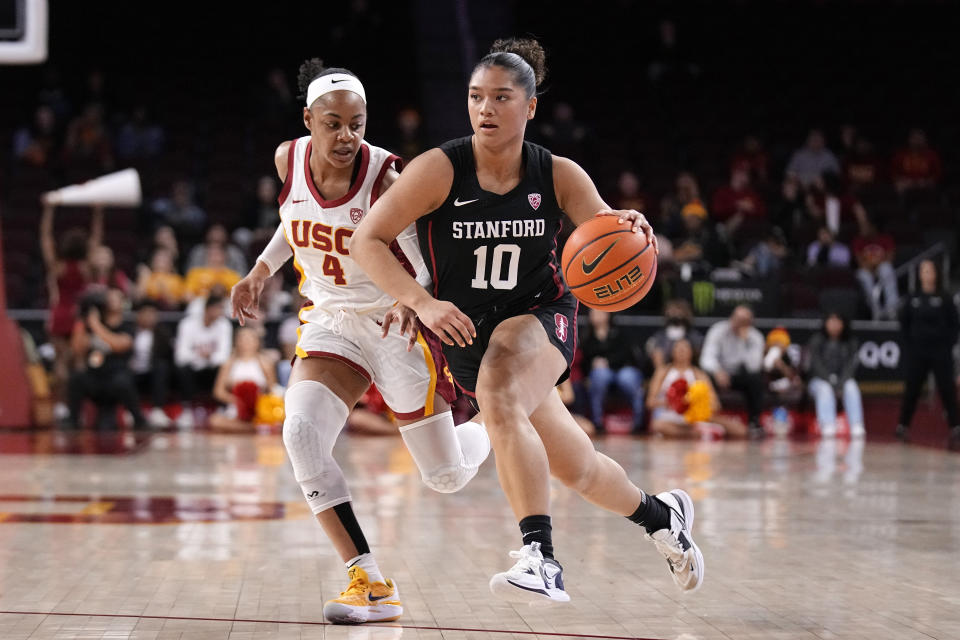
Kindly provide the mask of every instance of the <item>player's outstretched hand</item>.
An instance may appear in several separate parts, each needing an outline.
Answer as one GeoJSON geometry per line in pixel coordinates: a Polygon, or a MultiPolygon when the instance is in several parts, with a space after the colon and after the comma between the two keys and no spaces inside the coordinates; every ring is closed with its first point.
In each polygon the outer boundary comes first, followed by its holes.
{"type": "Polygon", "coordinates": [[[657,239],[651,226],[644,214],[635,210],[613,210],[605,209],[597,212],[597,215],[617,216],[619,218],[618,222],[622,224],[627,223],[632,225],[632,230],[636,233],[643,233],[647,240],[647,242],[652,244],[656,253],[659,254],[659,249],[657,239]]]}
{"type": "Polygon", "coordinates": [[[244,327],[246,318],[257,319],[257,313],[259,309],[259,300],[264,287],[264,279],[251,272],[234,286],[231,291],[231,298],[232,316],[238,319],[240,325],[244,327]]]}
{"type": "Polygon", "coordinates": [[[462,347],[471,344],[476,335],[475,327],[469,317],[464,314],[451,302],[431,298],[417,310],[417,314],[422,324],[435,333],[445,344],[450,345],[456,344],[462,347]]]}
{"type": "Polygon", "coordinates": [[[411,351],[417,340],[418,331],[416,322],[417,316],[413,310],[406,306],[398,303],[387,312],[382,323],[382,337],[385,338],[394,322],[399,322],[400,334],[406,336],[409,329],[410,333],[408,338],[407,351],[411,351]]]}

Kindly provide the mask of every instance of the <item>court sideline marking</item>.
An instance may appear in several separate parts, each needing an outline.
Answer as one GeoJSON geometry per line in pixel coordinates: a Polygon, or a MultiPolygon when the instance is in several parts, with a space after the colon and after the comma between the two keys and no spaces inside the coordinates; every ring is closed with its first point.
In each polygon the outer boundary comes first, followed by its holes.
{"type": "MultiPolygon", "coordinates": [[[[261,619],[241,619],[198,617],[116,614],[71,613],[47,612],[17,611],[0,610],[0,614],[42,616],[62,616],[108,618],[125,618],[167,620],[205,621],[252,623],[289,624],[323,626],[340,626],[328,622],[308,621],[292,621],[261,619]]],[[[366,624],[363,627],[412,629],[419,630],[475,632],[506,634],[535,635],[557,637],[568,637],[607,640],[658,640],[651,638],[645,638],[634,636],[620,636],[551,632],[449,627],[440,627],[413,625],[388,625],[366,624]]]]}

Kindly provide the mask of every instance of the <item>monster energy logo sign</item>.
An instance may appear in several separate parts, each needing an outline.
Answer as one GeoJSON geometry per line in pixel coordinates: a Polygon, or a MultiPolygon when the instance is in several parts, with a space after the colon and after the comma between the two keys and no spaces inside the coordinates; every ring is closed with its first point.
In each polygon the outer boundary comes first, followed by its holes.
{"type": "Polygon", "coordinates": [[[698,281],[693,283],[692,288],[693,307],[696,315],[705,315],[713,312],[715,301],[715,288],[713,283],[708,281],[698,281]]]}

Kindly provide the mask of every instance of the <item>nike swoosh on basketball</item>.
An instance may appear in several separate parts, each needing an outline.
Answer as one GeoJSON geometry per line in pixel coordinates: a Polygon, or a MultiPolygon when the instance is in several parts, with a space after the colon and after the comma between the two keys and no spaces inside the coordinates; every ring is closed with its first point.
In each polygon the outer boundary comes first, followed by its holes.
{"type": "Polygon", "coordinates": [[[458,197],[454,202],[453,204],[457,207],[469,204],[478,201],[479,199],[480,198],[466,201],[460,201],[458,197]]]}
{"type": "Polygon", "coordinates": [[[295,199],[291,201],[294,204],[305,202],[308,200],[304,199],[299,200],[295,199]]]}
{"type": "Polygon", "coordinates": [[[597,266],[618,241],[619,240],[614,240],[611,244],[592,261],[588,263],[584,257],[582,263],[582,267],[583,273],[589,275],[597,266]]]}

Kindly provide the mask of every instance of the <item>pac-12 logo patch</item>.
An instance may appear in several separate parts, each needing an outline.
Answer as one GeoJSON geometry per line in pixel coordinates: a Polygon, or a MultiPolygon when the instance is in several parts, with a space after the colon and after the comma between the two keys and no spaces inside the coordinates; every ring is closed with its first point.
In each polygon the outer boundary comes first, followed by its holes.
{"type": "Polygon", "coordinates": [[[359,208],[350,208],[350,217],[351,221],[355,224],[359,223],[363,215],[363,209],[359,208]]]}
{"type": "Polygon", "coordinates": [[[568,326],[569,322],[566,316],[560,313],[555,313],[554,320],[555,318],[555,332],[559,340],[564,343],[566,342],[568,333],[568,326]]]}
{"type": "Polygon", "coordinates": [[[538,209],[542,201],[541,194],[537,193],[529,193],[528,196],[528,200],[531,206],[534,210],[538,209]]]}

